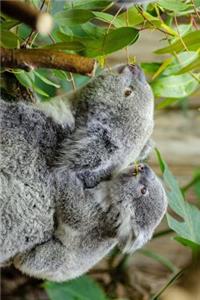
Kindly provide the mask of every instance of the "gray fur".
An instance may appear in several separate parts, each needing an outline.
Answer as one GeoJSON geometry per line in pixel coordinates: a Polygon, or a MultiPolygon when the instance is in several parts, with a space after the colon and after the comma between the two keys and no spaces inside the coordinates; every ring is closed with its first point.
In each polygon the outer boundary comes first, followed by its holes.
{"type": "Polygon", "coordinates": [[[131,154],[131,162],[137,159],[151,136],[153,128],[153,95],[150,87],[146,80],[142,71],[136,66],[120,66],[111,72],[106,71],[88,84],[71,98],[71,105],[75,120],[75,129],[70,136],[71,137],[64,140],[62,148],[62,154],[58,159],[58,165],[64,165],[76,172],[79,177],[84,183],[86,187],[92,187],[109,176],[124,163],[125,159],[131,154]],[[126,91],[133,91],[129,96],[126,96],[126,91]]]}
{"type": "Polygon", "coordinates": [[[62,281],[74,278],[86,272],[96,263],[101,259],[117,244],[126,252],[133,252],[144,245],[151,237],[154,230],[160,221],[166,209],[166,196],[161,183],[152,171],[148,166],[144,166],[144,170],[134,177],[134,167],[130,167],[109,181],[103,182],[93,189],[84,189],[81,181],[72,173],[63,170],[60,174],[56,174],[55,183],[58,187],[55,196],[56,201],[55,210],[55,216],[56,228],[51,239],[37,246],[31,250],[15,257],[14,262],[15,266],[27,274],[40,278],[56,281],[62,281]],[[147,190],[146,195],[141,194],[141,189],[145,186],[147,190]]]}
{"type": "MultiPolygon", "coordinates": [[[[155,226],[162,216],[165,209],[165,204],[156,216],[151,215],[149,230],[145,229],[142,236],[135,246],[128,245],[129,237],[133,238],[129,230],[132,220],[128,216],[128,211],[124,210],[123,218],[127,221],[120,228],[120,234],[114,230],[112,221],[119,209],[118,205],[113,205],[107,210],[107,202],[113,204],[118,198],[118,194],[114,195],[115,189],[110,188],[115,181],[97,183],[104,180],[123,164],[127,155],[132,154],[132,159],[137,158],[151,136],[153,125],[153,98],[151,90],[139,68],[132,66],[124,66],[117,69],[112,73],[106,71],[81,90],[70,96],[67,104],[66,119],[60,118],[60,122],[54,120],[55,114],[46,113],[46,108],[36,107],[22,103],[12,104],[0,101],[0,157],[1,203],[0,262],[3,264],[10,260],[14,260],[17,267],[30,274],[43,278],[58,280],[75,277],[84,272],[94,264],[119,242],[122,247],[131,251],[142,245],[150,236],[155,226]],[[125,96],[127,89],[135,90],[129,96],[125,96]],[[71,269],[66,269],[66,258],[71,269]],[[96,186],[89,190],[84,187],[96,186]],[[87,255],[92,259],[87,262],[87,255]],[[102,223],[103,217],[107,223],[102,223]],[[78,263],[82,261],[83,266],[78,263]]],[[[155,189],[155,205],[165,198],[157,198],[157,191],[163,190],[160,182],[155,189]]],[[[121,195],[120,201],[125,202],[126,195],[125,190],[120,191],[121,195]]],[[[121,188],[121,180],[115,185],[116,189],[121,188]]]]}

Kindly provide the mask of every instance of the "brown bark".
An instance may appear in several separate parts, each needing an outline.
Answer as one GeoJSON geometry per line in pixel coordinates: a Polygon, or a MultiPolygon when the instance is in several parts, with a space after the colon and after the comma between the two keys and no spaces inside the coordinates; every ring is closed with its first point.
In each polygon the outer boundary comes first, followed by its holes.
{"type": "Polygon", "coordinates": [[[95,60],[77,55],[73,54],[67,54],[63,52],[55,50],[49,49],[10,49],[0,48],[1,52],[0,54],[1,64],[2,67],[15,68],[23,69],[27,71],[37,68],[45,68],[58,69],[74,73],[83,74],[83,75],[92,76],[95,70],[95,60]]]}
{"type": "Polygon", "coordinates": [[[39,10],[32,6],[20,1],[21,0],[5,0],[1,1],[1,11],[5,14],[19,21],[24,23],[29,26],[34,30],[36,30],[41,33],[46,34],[50,33],[52,27],[53,21],[51,16],[47,13],[41,13],[40,10],[39,10]]]}

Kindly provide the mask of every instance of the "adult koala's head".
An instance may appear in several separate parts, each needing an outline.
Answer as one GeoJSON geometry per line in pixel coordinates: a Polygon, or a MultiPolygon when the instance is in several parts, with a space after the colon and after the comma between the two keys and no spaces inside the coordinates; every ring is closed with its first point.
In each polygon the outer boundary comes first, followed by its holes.
{"type": "MultiPolygon", "coordinates": [[[[77,116],[87,116],[87,122],[91,121],[100,122],[105,125],[109,125],[113,132],[117,130],[116,134],[119,136],[125,134],[129,139],[137,129],[138,136],[140,133],[140,128],[142,123],[143,128],[153,126],[153,95],[150,87],[146,80],[144,73],[139,67],[140,66],[129,64],[131,65],[121,65],[116,67],[112,70],[105,70],[99,75],[92,80],[78,92],[77,116]]],[[[94,123],[90,125],[94,128],[94,123]]]]}
{"type": "Polygon", "coordinates": [[[81,98],[83,100],[83,104],[87,103],[87,108],[95,109],[95,107],[101,103],[107,107],[119,105],[117,106],[123,108],[134,108],[136,104],[142,106],[146,106],[152,113],[153,105],[153,95],[150,87],[146,80],[144,73],[138,65],[128,64],[130,65],[119,65],[111,70],[105,70],[97,76],[81,89],[79,93],[79,99],[81,98]]]}
{"type": "Polygon", "coordinates": [[[149,166],[145,164],[139,164],[137,172],[135,167],[131,166],[115,177],[111,189],[111,197],[119,207],[120,212],[121,224],[118,230],[118,239],[120,248],[122,248],[124,252],[133,252],[144,245],[152,236],[155,229],[165,214],[167,206],[167,197],[161,182],[149,166]]]}

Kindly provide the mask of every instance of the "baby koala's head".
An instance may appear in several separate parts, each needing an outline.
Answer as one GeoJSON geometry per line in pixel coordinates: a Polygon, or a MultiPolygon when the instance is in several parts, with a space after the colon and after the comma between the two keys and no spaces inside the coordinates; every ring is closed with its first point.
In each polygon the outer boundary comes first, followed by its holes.
{"type": "Polygon", "coordinates": [[[123,249],[124,252],[133,252],[144,245],[152,236],[155,229],[165,214],[167,206],[167,197],[161,182],[159,179],[149,166],[145,164],[140,164],[137,169],[132,165],[119,174],[113,179],[113,183],[111,187],[111,198],[114,199],[115,205],[119,205],[120,215],[120,226],[118,230],[117,236],[119,243],[119,247],[123,249]]]}

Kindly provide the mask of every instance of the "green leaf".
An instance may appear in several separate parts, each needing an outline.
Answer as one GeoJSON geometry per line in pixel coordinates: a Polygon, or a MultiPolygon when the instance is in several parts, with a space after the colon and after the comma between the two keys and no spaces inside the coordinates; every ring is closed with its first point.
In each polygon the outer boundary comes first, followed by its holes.
{"type": "Polygon", "coordinates": [[[126,26],[126,23],[118,18],[114,18],[114,16],[110,14],[102,12],[93,12],[96,18],[97,19],[110,24],[110,23],[117,28],[121,27],[126,26]]]}
{"type": "Polygon", "coordinates": [[[165,99],[156,105],[156,109],[162,109],[167,107],[177,102],[179,99],[173,98],[168,98],[166,99],[165,99]]]}
{"type": "Polygon", "coordinates": [[[8,30],[14,27],[19,24],[19,21],[13,20],[7,20],[9,21],[4,21],[1,25],[1,33],[2,31],[3,30],[8,30]]]}
{"type": "Polygon", "coordinates": [[[157,72],[161,65],[161,63],[157,62],[151,62],[145,63],[147,62],[143,62],[142,64],[141,62],[141,66],[144,71],[148,73],[153,74],[156,72],[157,72]]]}
{"type": "Polygon", "coordinates": [[[26,72],[22,70],[21,71],[14,73],[16,77],[21,84],[27,88],[33,89],[35,92],[45,97],[49,97],[49,95],[41,89],[35,84],[35,76],[34,72],[26,72]]]}
{"type": "Polygon", "coordinates": [[[184,64],[181,69],[177,72],[177,74],[181,74],[192,71],[196,70],[200,70],[200,53],[195,53],[194,58],[193,56],[193,60],[192,58],[189,63],[184,63],[184,64]]]}
{"type": "Polygon", "coordinates": [[[15,73],[15,75],[18,80],[21,84],[27,88],[32,88],[33,78],[34,80],[34,74],[32,78],[31,76],[32,76],[31,74],[26,72],[22,70],[20,71],[15,73]]]}
{"type": "Polygon", "coordinates": [[[185,73],[180,71],[192,63],[197,57],[198,59],[198,53],[193,51],[188,51],[186,52],[182,52],[176,55],[176,57],[174,57],[171,64],[167,67],[163,73],[163,75],[167,76],[176,74],[185,73]]]}
{"type": "Polygon", "coordinates": [[[196,30],[188,33],[182,37],[178,39],[169,46],[163,48],[156,51],[154,52],[157,54],[163,54],[168,53],[179,52],[183,50],[185,50],[185,46],[188,48],[186,49],[191,51],[195,50],[198,50],[200,47],[200,30],[196,30]]]}
{"type": "Polygon", "coordinates": [[[86,54],[90,57],[103,56],[121,49],[129,45],[134,43],[138,38],[139,37],[139,33],[136,29],[128,27],[122,27],[114,30],[110,30],[101,40],[93,40],[89,41],[84,45],[88,48],[86,50],[86,54]]]}
{"type": "Polygon", "coordinates": [[[123,21],[126,26],[133,26],[135,27],[137,25],[146,23],[145,26],[147,28],[155,28],[162,29],[168,33],[174,36],[177,36],[177,34],[174,30],[174,29],[170,27],[161,20],[160,18],[153,16],[144,10],[141,14],[136,7],[131,7],[133,8],[128,9],[128,11],[119,15],[116,19],[123,21]],[[150,22],[145,22],[148,21],[150,22]]]}
{"type": "Polygon", "coordinates": [[[54,69],[53,71],[52,69],[52,73],[55,74],[53,75],[62,80],[66,80],[64,81],[68,80],[68,79],[67,75],[65,71],[59,70],[54,69]]]}
{"type": "MultiPolygon", "coordinates": [[[[85,49],[85,47],[81,42],[77,41],[68,41],[64,42],[61,42],[45,46],[44,48],[52,49],[57,50],[67,50],[80,51],[85,49]]],[[[61,32],[60,34],[62,34],[61,32]]]]}
{"type": "Polygon", "coordinates": [[[156,252],[146,249],[143,249],[139,250],[139,252],[140,253],[146,256],[151,258],[160,263],[172,272],[174,273],[178,271],[177,267],[167,258],[161,255],[156,253],[156,252]]]}
{"type": "Polygon", "coordinates": [[[109,31],[104,31],[102,35],[97,38],[93,37],[92,39],[88,37],[90,36],[85,37],[69,36],[62,33],[57,33],[57,34],[61,39],[71,41],[78,41],[82,43],[85,47],[84,55],[91,57],[103,56],[121,49],[133,43],[138,39],[139,33],[136,29],[128,27],[120,27],[122,28],[112,29],[109,31]]]}
{"type": "Polygon", "coordinates": [[[128,12],[125,12],[119,15],[117,18],[118,19],[121,21],[123,21],[127,26],[127,22],[128,20],[128,25],[131,26],[135,26],[140,24],[144,22],[144,19],[142,15],[138,13],[138,9],[137,11],[136,7],[131,7],[131,8],[126,11],[128,12]]]}
{"type": "Polygon", "coordinates": [[[170,10],[176,12],[178,12],[188,9],[189,6],[186,2],[185,4],[185,0],[175,0],[177,1],[171,0],[159,0],[158,3],[162,8],[170,10]]]}
{"type": "Polygon", "coordinates": [[[163,77],[161,77],[156,80],[152,82],[151,86],[153,90],[156,97],[180,98],[182,98],[186,97],[190,95],[199,87],[199,83],[192,75],[188,74],[184,74],[182,75],[163,77]]]}
{"type": "Polygon", "coordinates": [[[197,244],[187,239],[185,239],[179,236],[177,236],[173,239],[177,241],[184,246],[189,247],[193,250],[198,251],[200,250],[200,246],[197,244]]]}
{"type": "Polygon", "coordinates": [[[35,71],[34,72],[35,76],[37,76],[39,78],[48,85],[55,86],[53,87],[60,88],[60,85],[57,84],[51,81],[47,78],[40,74],[39,72],[35,71]]]}
{"type": "Polygon", "coordinates": [[[102,290],[99,287],[96,282],[87,276],[84,276],[77,279],[63,283],[46,282],[44,286],[50,300],[106,300],[106,297],[102,290]]]}
{"type": "Polygon", "coordinates": [[[17,48],[19,42],[19,38],[13,33],[8,30],[1,30],[0,39],[0,45],[5,48],[17,48]]]}
{"type": "Polygon", "coordinates": [[[49,94],[48,94],[43,90],[41,89],[33,83],[32,86],[33,90],[37,93],[47,98],[49,98],[49,94]]]}
{"type": "Polygon", "coordinates": [[[179,221],[172,216],[168,214],[167,217],[169,227],[175,231],[181,238],[188,240],[200,246],[200,210],[195,206],[185,201],[182,193],[175,178],[170,171],[166,163],[162,158],[158,150],[157,151],[158,159],[161,166],[161,169],[163,173],[163,178],[168,190],[167,193],[170,208],[180,217],[181,217],[182,221],[179,221]]]}
{"type": "MultiPolygon", "coordinates": [[[[93,10],[97,9],[101,9],[106,7],[112,2],[109,0],[73,0],[73,6],[74,8],[87,9],[93,10]]],[[[72,7],[71,3],[67,3],[66,6],[66,7],[70,8],[72,7]]]]}
{"type": "Polygon", "coordinates": [[[94,18],[94,13],[88,10],[82,9],[71,9],[63,11],[57,13],[54,18],[55,18],[55,22],[59,25],[71,25],[82,24],[87,22],[94,18]]]}

